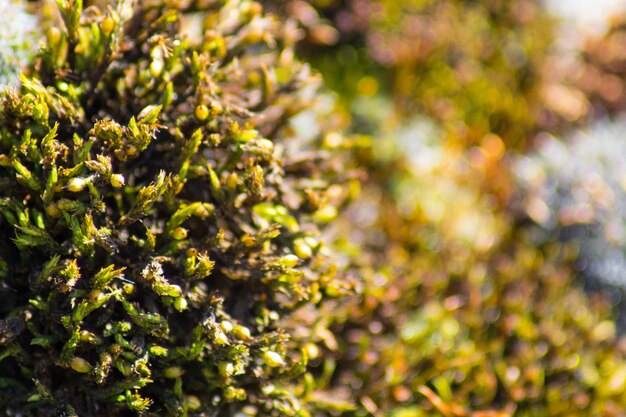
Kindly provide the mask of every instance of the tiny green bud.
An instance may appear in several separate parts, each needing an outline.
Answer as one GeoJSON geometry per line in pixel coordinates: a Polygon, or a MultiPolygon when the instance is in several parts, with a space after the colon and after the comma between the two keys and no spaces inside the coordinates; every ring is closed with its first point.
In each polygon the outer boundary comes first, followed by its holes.
{"type": "Polygon", "coordinates": [[[227,400],[232,400],[236,398],[237,396],[237,389],[231,386],[229,386],[225,388],[224,393],[224,398],[227,400]]]}
{"type": "Polygon", "coordinates": [[[125,148],[126,154],[127,156],[132,158],[136,156],[138,153],[138,148],[133,145],[129,145],[125,148]]]}
{"type": "Polygon", "coordinates": [[[280,265],[284,267],[289,268],[295,267],[298,263],[299,259],[296,255],[290,254],[284,256],[278,261],[280,265]]]}
{"type": "Polygon", "coordinates": [[[256,141],[258,146],[262,149],[270,153],[273,152],[274,146],[273,142],[269,139],[261,138],[256,141]]]}
{"type": "Polygon", "coordinates": [[[312,257],[313,253],[311,247],[306,243],[304,239],[300,238],[299,238],[294,241],[294,251],[296,255],[302,259],[308,259],[312,257]]]}
{"type": "Polygon", "coordinates": [[[186,238],[188,233],[188,231],[186,228],[180,227],[176,227],[172,232],[172,237],[176,240],[181,240],[186,238]]]}
{"type": "Polygon", "coordinates": [[[149,353],[155,356],[166,356],[168,352],[169,351],[165,348],[160,346],[154,345],[148,348],[149,353]]]}
{"type": "Polygon", "coordinates": [[[134,284],[130,283],[125,283],[123,286],[123,290],[126,295],[130,295],[134,293],[135,288],[134,284]]]}
{"type": "Polygon", "coordinates": [[[319,355],[319,349],[317,345],[315,343],[309,342],[304,345],[304,351],[309,359],[315,359],[320,356],[319,355]]]}
{"type": "Polygon", "coordinates": [[[46,35],[48,45],[53,46],[57,45],[60,41],[61,39],[61,31],[56,27],[51,27],[47,30],[46,35]]]}
{"type": "Polygon", "coordinates": [[[111,34],[114,30],[115,24],[114,20],[109,16],[107,16],[100,24],[101,29],[103,33],[107,36],[111,34]]]}
{"type": "Polygon", "coordinates": [[[251,334],[250,330],[246,327],[241,325],[236,325],[233,330],[234,335],[238,338],[238,339],[246,341],[251,339],[251,334]]]}
{"type": "MultiPolygon", "coordinates": [[[[224,389],[224,398],[228,401],[234,400],[238,400],[240,401],[245,399],[246,397],[246,393],[244,389],[240,388],[236,388],[232,386],[228,386],[228,387],[224,389]]],[[[244,411],[245,415],[254,415],[257,413],[251,414],[247,413],[244,411]]]]}
{"type": "Polygon", "coordinates": [[[198,397],[191,395],[190,395],[185,398],[185,403],[189,411],[195,411],[199,409],[202,405],[202,404],[198,397]]]}
{"type": "Polygon", "coordinates": [[[262,9],[263,7],[259,2],[253,1],[252,2],[246,3],[242,6],[242,13],[247,16],[248,16],[249,19],[262,13],[262,9]]]}
{"type": "Polygon", "coordinates": [[[337,208],[334,206],[328,205],[315,212],[313,216],[315,220],[321,223],[328,223],[337,217],[337,208]]]}
{"type": "Polygon", "coordinates": [[[112,343],[109,348],[109,352],[115,355],[119,354],[121,353],[123,349],[121,345],[117,343],[112,343]]]}
{"type": "Polygon", "coordinates": [[[217,329],[215,335],[215,343],[219,345],[225,345],[229,344],[229,342],[228,338],[221,329],[217,329]]]}
{"type": "Polygon", "coordinates": [[[85,187],[87,183],[87,180],[83,178],[79,178],[77,177],[78,178],[73,178],[68,182],[67,187],[69,191],[74,192],[78,192],[82,191],[85,187]]]}
{"type": "Polygon", "coordinates": [[[202,104],[196,107],[195,112],[196,117],[200,120],[203,121],[207,119],[209,115],[209,109],[206,105],[202,104]]]}
{"type": "Polygon", "coordinates": [[[93,344],[98,343],[98,339],[96,335],[86,330],[82,330],[80,333],[80,340],[83,342],[91,343],[93,344]]]}
{"type": "Polygon", "coordinates": [[[339,297],[342,293],[342,291],[340,287],[335,283],[330,282],[332,283],[328,283],[325,289],[326,293],[329,297],[335,298],[339,297]]]}
{"type": "Polygon", "coordinates": [[[214,210],[214,208],[210,203],[205,203],[198,206],[194,213],[194,216],[201,218],[206,218],[211,215],[211,214],[214,210]]]}
{"type": "Polygon", "coordinates": [[[50,217],[54,218],[59,217],[60,213],[60,212],[56,204],[54,203],[52,203],[48,205],[45,210],[47,215],[50,217]]]}
{"type": "Polygon", "coordinates": [[[264,352],[262,358],[265,364],[271,367],[276,367],[282,366],[286,365],[282,357],[279,353],[273,351],[267,350],[269,351],[264,352]]]}
{"type": "Polygon", "coordinates": [[[226,378],[232,376],[235,370],[234,365],[230,362],[222,362],[218,364],[218,370],[220,375],[226,378]]]}
{"type": "Polygon", "coordinates": [[[61,91],[66,92],[69,90],[69,85],[68,83],[63,81],[59,81],[57,84],[57,88],[61,91]]]}
{"type": "Polygon", "coordinates": [[[90,301],[95,302],[102,298],[102,291],[98,290],[94,290],[90,292],[88,296],[90,301]]]}
{"type": "Polygon", "coordinates": [[[254,44],[262,41],[263,39],[263,29],[258,25],[251,25],[246,33],[245,40],[251,44],[254,44]]]}
{"type": "Polygon", "coordinates": [[[185,297],[180,296],[175,299],[173,305],[176,310],[180,312],[185,310],[188,306],[188,303],[185,297]]]}
{"type": "Polygon", "coordinates": [[[237,174],[233,172],[228,175],[226,179],[226,185],[228,189],[233,190],[237,188],[238,184],[238,176],[237,174]]]}
{"type": "Polygon", "coordinates": [[[245,247],[250,248],[256,246],[258,241],[253,237],[249,235],[245,235],[241,237],[241,242],[245,247]]]}
{"type": "Polygon", "coordinates": [[[252,129],[248,129],[250,130],[243,130],[238,133],[237,138],[240,142],[247,142],[257,137],[259,133],[257,132],[259,131],[252,129]]]}
{"type": "Polygon", "coordinates": [[[221,329],[226,333],[230,333],[234,328],[234,327],[233,323],[227,320],[225,320],[220,323],[220,325],[221,329]]]}
{"type": "Polygon", "coordinates": [[[30,396],[29,396],[27,400],[27,402],[37,402],[41,400],[42,399],[42,395],[40,394],[34,394],[30,396]]]}
{"type": "Polygon", "coordinates": [[[157,291],[159,291],[161,295],[166,295],[172,297],[180,297],[182,293],[182,289],[177,285],[167,285],[167,286],[161,289],[161,290],[157,289],[157,291]]]}
{"type": "Polygon", "coordinates": [[[211,112],[217,115],[222,113],[223,112],[223,108],[221,104],[217,102],[212,102],[211,105],[211,112]]]}
{"type": "Polygon", "coordinates": [[[308,236],[304,238],[305,242],[312,248],[317,248],[320,244],[319,240],[311,236],[308,236]]]}
{"type": "Polygon", "coordinates": [[[120,321],[122,322],[118,322],[120,332],[125,333],[129,332],[132,328],[132,326],[130,322],[126,321],[120,321]]]}
{"type": "Polygon", "coordinates": [[[112,176],[111,174],[110,182],[113,187],[118,188],[122,187],[125,183],[125,179],[123,175],[119,174],[113,174],[112,176]]]}
{"type": "Polygon", "coordinates": [[[91,369],[91,365],[84,359],[79,357],[74,357],[70,359],[69,364],[71,368],[75,371],[79,373],[89,373],[91,369]]]}
{"type": "Polygon", "coordinates": [[[164,374],[165,378],[171,379],[175,379],[181,377],[184,373],[183,369],[177,366],[172,366],[174,367],[169,367],[164,370],[164,374]]]}
{"type": "MultiPolygon", "coordinates": [[[[150,65],[150,74],[154,77],[158,77],[162,72],[164,67],[164,63],[162,59],[159,58],[152,61],[150,65]]],[[[196,109],[196,113],[197,115],[197,111],[196,109]]]]}

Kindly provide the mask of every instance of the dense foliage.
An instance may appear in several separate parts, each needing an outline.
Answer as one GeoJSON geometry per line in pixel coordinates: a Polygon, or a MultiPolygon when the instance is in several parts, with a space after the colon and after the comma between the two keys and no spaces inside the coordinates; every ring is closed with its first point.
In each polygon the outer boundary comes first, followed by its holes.
{"type": "Polygon", "coordinates": [[[294,29],[262,14],[261,5],[251,1],[205,2],[202,8],[165,0],[142,2],[132,9],[131,2],[120,2],[115,9],[82,8],[82,0],[59,1],[62,22],[52,22],[32,77],[22,76],[20,90],[7,90],[0,106],[0,232],[5,237],[0,244],[0,409],[4,415],[39,416],[189,415],[234,415],[243,408],[248,415],[307,415],[307,390],[295,387],[316,347],[299,340],[310,332],[289,321],[291,312],[347,291],[319,238],[318,225],[331,219],[343,194],[341,186],[330,187],[345,177],[320,150],[317,137],[296,138],[288,125],[292,116],[311,106],[319,79],[293,58],[294,29]]]}
{"type": "MultiPolygon", "coordinates": [[[[0,413],[12,416],[308,416],[383,417],[621,416],[626,408],[626,341],[616,330],[607,293],[586,294],[578,278],[582,269],[608,280],[601,252],[623,253],[621,214],[610,210],[623,195],[618,134],[594,134],[593,143],[580,136],[569,145],[539,133],[544,128],[559,131],[604,111],[619,111],[587,90],[581,73],[555,63],[563,56],[552,54],[553,20],[537,0],[423,1],[359,0],[263,1],[280,19],[264,13],[260,4],[249,0],[196,0],[104,1],[58,0],[58,7],[40,1],[47,41],[18,89],[4,92],[0,110],[0,233],[11,238],[0,242],[0,413]],[[297,51],[320,70],[336,98],[319,89],[320,77],[295,58],[297,51]],[[538,150],[524,157],[508,150],[535,144],[538,150]],[[552,66],[566,69],[565,81],[545,72],[552,66]]],[[[583,72],[594,69],[589,51],[566,63],[587,61],[583,72]]],[[[612,78],[624,77],[611,65],[612,78]]]]}

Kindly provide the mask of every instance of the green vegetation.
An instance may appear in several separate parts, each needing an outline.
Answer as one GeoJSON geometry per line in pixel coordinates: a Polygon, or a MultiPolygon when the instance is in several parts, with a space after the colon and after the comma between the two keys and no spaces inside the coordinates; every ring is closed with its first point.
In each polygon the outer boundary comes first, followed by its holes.
{"type": "Polygon", "coordinates": [[[303,307],[317,305],[348,290],[319,237],[319,224],[341,199],[341,176],[319,150],[316,137],[306,141],[290,134],[289,119],[310,106],[319,80],[307,67],[292,59],[293,33],[262,13],[258,2],[236,1],[200,9],[176,7],[172,1],[144,2],[130,15],[124,1],[115,9],[82,8],[81,0],[65,0],[58,3],[63,22],[52,23],[32,77],[22,77],[22,90],[5,92],[0,109],[0,233],[9,238],[0,242],[0,408],[7,415],[54,416],[58,415],[109,416],[142,413],[180,415],[207,412],[230,416],[241,410],[257,415],[306,415],[307,392],[299,383],[309,359],[308,331],[290,320],[291,313],[303,307]],[[185,39],[184,34],[195,30],[205,34],[201,39],[185,39]],[[326,197],[328,189],[340,190],[333,201],[326,197]]]}
{"type": "Polygon", "coordinates": [[[549,55],[554,37],[555,20],[548,15],[538,0],[483,0],[470,2],[459,0],[411,1],[375,0],[320,1],[316,20],[311,17],[315,12],[305,7],[301,1],[294,0],[286,10],[305,25],[309,34],[303,51],[326,77],[331,87],[350,100],[379,92],[391,98],[395,105],[395,113],[409,118],[418,111],[441,123],[451,140],[466,146],[475,145],[489,132],[500,135],[509,147],[523,148],[529,135],[550,121],[551,114],[542,104],[542,66],[549,55]],[[318,33],[329,33],[328,24],[335,27],[335,36],[322,37],[318,33]],[[334,44],[321,53],[320,43],[325,40],[334,44]]]}
{"type": "MultiPolygon", "coordinates": [[[[339,221],[336,245],[351,255],[352,266],[364,280],[362,295],[332,312],[338,317],[333,329],[341,345],[331,356],[336,365],[332,388],[348,390],[360,408],[349,416],[511,416],[620,415],[625,406],[622,386],[626,357],[611,314],[611,297],[601,293],[585,295],[578,274],[581,247],[578,241],[558,241],[562,228],[546,239],[538,239],[536,224],[529,227],[526,212],[510,170],[510,149],[534,145],[534,136],[544,128],[558,131],[587,116],[587,100],[576,83],[563,84],[542,72],[559,57],[551,54],[550,18],[537,2],[515,2],[516,7],[504,7],[504,2],[390,2],[376,1],[320,2],[317,19],[307,20],[300,1],[287,9],[310,33],[301,52],[312,60],[343,98],[356,130],[374,136],[372,149],[355,154],[368,173],[361,196],[339,221]],[[316,30],[334,23],[338,41],[324,53],[314,46],[316,30]],[[509,65],[507,45],[521,53],[519,66],[509,65]],[[411,22],[418,33],[413,37],[404,22],[411,22]]],[[[589,164],[602,163],[610,151],[589,164]]]]}
{"type": "Polygon", "coordinates": [[[609,298],[598,294],[591,298],[583,292],[572,264],[578,254],[576,245],[551,241],[538,245],[530,229],[518,226],[510,214],[494,209],[496,198],[485,194],[479,178],[496,174],[492,160],[498,156],[481,147],[488,159],[484,165],[468,163],[463,154],[448,149],[431,156],[428,166],[399,158],[372,166],[370,182],[364,186],[364,194],[348,211],[347,227],[341,235],[348,250],[355,254],[353,264],[365,281],[363,295],[333,312],[339,317],[333,329],[342,346],[332,356],[337,365],[334,388],[353,387],[351,394],[362,408],[353,416],[525,416],[590,415],[618,416],[624,408],[623,381],[626,357],[611,316],[609,298]],[[359,207],[377,207],[375,215],[364,225],[359,207]]]}
{"type": "MultiPolygon", "coordinates": [[[[259,3],[247,0],[151,0],[146,2],[58,0],[58,5],[39,2],[47,40],[17,89],[3,92],[0,109],[0,234],[11,237],[0,242],[0,413],[16,417],[209,416],[390,417],[621,416],[626,408],[626,342],[618,333],[607,293],[585,294],[578,278],[581,259],[599,258],[575,240],[561,239],[571,229],[550,221],[562,207],[543,199],[552,188],[511,163],[513,150],[533,147],[537,133],[547,128],[554,133],[585,120],[600,104],[570,72],[564,83],[542,72],[554,61],[552,19],[537,0],[413,1],[360,0],[274,1],[259,3]],[[319,86],[322,78],[296,56],[314,64],[335,94],[319,86]],[[582,98],[574,112],[564,90],[582,98]]],[[[569,165],[546,160],[544,170],[560,168],[559,181],[572,181],[606,209],[598,189],[565,171],[569,165]]],[[[605,226],[616,219],[608,215],[583,226],[613,245],[605,226]]],[[[603,177],[604,161],[616,146],[612,141],[591,166],[603,177]]],[[[619,198],[622,177],[609,175],[607,182],[619,198]]],[[[567,154],[588,156],[587,147],[578,144],[567,154]]]]}

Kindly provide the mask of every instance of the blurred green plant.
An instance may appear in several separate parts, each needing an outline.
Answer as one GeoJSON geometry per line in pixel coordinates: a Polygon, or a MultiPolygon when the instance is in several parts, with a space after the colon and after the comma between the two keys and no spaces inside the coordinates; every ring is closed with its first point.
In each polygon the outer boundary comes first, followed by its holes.
{"type": "Polygon", "coordinates": [[[355,149],[356,164],[368,172],[361,196],[332,227],[335,244],[345,254],[352,271],[363,279],[362,296],[329,307],[324,316],[334,323],[335,343],[326,344],[325,361],[318,361],[318,387],[355,398],[360,408],[342,414],[350,416],[470,416],[477,417],[581,415],[619,416],[626,405],[622,394],[626,363],[624,340],[616,334],[609,296],[584,294],[576,271],[577,245],[556,241],[538,245],[532,229],[504,210],[515,195],[508,148],[524,149],[543,128],[560,129],[587,117],[588,99],[576,88],[543,74],[556,57],[551,54],[553,21],[539,2],[453,1],[398,2],[362,1],[287,2],[279,11],[297,19],[308,33],[300,52],[314,62],[344,103],[357,131],[373,135],[372,145],[355,149]],[[335,45],[322,50],[320,44],[335,45]]]}
{"type": "MultiPolygon", "coordinates": [[[[505,147],[495,139],[475,149],[471,155],[449,146],[423,144],[422,152],[409,161],[400,153],[381,160],[381,149],[361,153],[362,164],[369,166],[370,178],[363,187],[363,194],[346,212],[347,218],[336,223],[336,245],[351,256],[350,263],[364,279],[362,296],[332,307],[327,314],[336,317],[333,328],[339,347],[329,354],[332,371],[327,389],[348,389],[359,402],[359,410],[343,414],[349,416],[522,416],[589,415],[620,416],[624,408],[623,385],[626,362],[625,340],[617,335],[609,297],[599,293],[590,296],[584,292],[572,265],[577,257],[576,245],[554,242],[538,246],[530,229],[520,228],[509,214],[498,209],[497,197],[484,193],[480,179],[498,174],[505,147]]],[[[396,136],[411,135],[416,142],[421,134],[405,131],[396,136]]],[[[422,122],[412,128],[423,129],[422,122]]]]}
{"type": "Polygon", "coordinates": [[[555,21],[543,8],[542,2],[534,0],[497,1],[485,0],[468,2],[453,0],[415,1],[360,0],[315,2],[311,5],[299,0],[294,0],[281,9],[298,20],[308,33],[302,52],[325,76],[330,86],[349,100],[381,93],[393,98],[396,113],[409,117],[417,111],[438,121],[449,134],[448,139],[469,146],[478,144],[486,133],[499,134],[509,148],[524,148],[529,136],[541,128],[550,114],[542,103],[542,66],[553,45],[555,21]],[[325,51],[319,44],[331,44],[325,51]]]}

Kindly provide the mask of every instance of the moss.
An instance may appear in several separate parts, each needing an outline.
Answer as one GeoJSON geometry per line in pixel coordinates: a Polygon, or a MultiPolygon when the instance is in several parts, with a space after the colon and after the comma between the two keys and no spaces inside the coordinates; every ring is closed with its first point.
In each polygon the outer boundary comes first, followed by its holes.
{"type": "MultiPolygon", "coordinates": [[[[363,294],[325,310],[335,337],[323,353],[326,359],[318,368],[318,386],[356,399],[357,409],[344,412],[343,416],[491,416],[622,415],[624,408],[623,385],[626,356],[623,337],[617,334],[609,293],[587,294],[582,290],[576,245],[556,240],[537,242],[537,229],[506,209],[519,203],[508,150],[532,142],[534,134],[545,125],[541,116],[568,118],[554,109],[547,110],[539,97],[545,87],[541,78],[552,58],[547,52],[549,33],[538,33],[551,18],[534,2],[508,2],[537,12],[536,19],[517,21],[516,8],[497,1],[461,2],[453,1],[397,2],[368,1],[316,2],[317,18],[308,21],[303,2],[292,2],[288,12],[311,32],[330,21],[341,34],[336,49],[326,49],[327,55],[305,43],[302,53],[313,58],[332,86],[342,93],[356,130],[373,134],[371,147],[360,148],[354,155],[368,174],[361,196],[335,223],[335,245],[349,255],[350,270],[363,278],[363,294]],[[520,67],[507,66],[504,43],[515,43],[528,40],[528,62],[520,67]],[[464,89],[467,67],[485,87],[464,89]],[[493,124],[491,117],[502,111],[504,124],[493,124]],[[492,101],[494,95],[508,98],[501,102],[492,101]],[[404,27],[420,32],[414,38],[404,27]],[[351,31],[340,24],[352,21],[351,31]],[[391,59],[382,63],[377,54],[391,59]]],[[[588,195],[565,189],[566,198],[581,198],[587,205],[588,195]]],[[[555,192],[550,180],[545,187],[530,192],[555,192]]],[[[563,105],[568,103],[569,95],[559,95],[563,105]]],[[[573,145],[568,157],[583,148],[573,145]]],[[[586,178],[587,164],[577,178],[586,178]]],[[[556,168],[568,168],[561,160],[556,168]]]]}
{"type": "Polygon", "coordinates": [[[301,51],[326,77],[330,86],[339,91],[349,104],[377,94],[389,97],[394,102],[396,114],[408,120],[417,113],[426,115],[439,122],[448,134],[448,140],[464,146],[477,145],[487,133],[498,134],[509,148],[524,149],[528,136],[547,125],[551,117],[560,117],[545,108],[542,97],[544,62],[549,57],[553,46],[555,21],[538,0],[493,1],[489,0],[468,2],[452,0],[418,1],[356,0],[315,2],[309,7],[295,0],[277,8],[301,22],[308,35],[301,51]],[[333,30],[334,36],[320,36],[333,30]]]}
{"type": "MultiPolygon", "coordinates": [[[[535,116],[536,69],[546,45],[533,45],[539,23],[550,20],[533,1],[514,2],[537,13],[538,20],[526,20],[500,2],[416,1],[407,15],[397,2],[365,1],[390,11],[387,21],[367,7],[347,10],[360,19],[354,33],[331,27],[305,2],[287,2],[301,25],[318,31],[316,41],[341,45],[329,55],[309,50],[315,60],[346,59],[325,70],[331,84],[346,81],[336,108],[317,100],[319,78],[293,57],[298,26],[263,15],[260,4],[244,0],[223,2],[156,0],[83,10],[81,0],[59,0],[62,22],[50,21],[47,42],[19,90],[4,93],[0,111],[0,232],[11,237],[0,243],[0,410],[8,416],[384,416],[528,416],[623,415],[626,353],[604,297],[586,295],[576,283],[575,246],[554,242],[537,245],[533,231],[504,210],[511,194],[506,148],[520,146],[542,123],[535,116]],[[365,50],[367,42],[411,44],[398,33],[400,25],[436,12],[438,19],[426,21],[444,32],[433,38],[433,53],[384,62],[379,55],[389,48],[365,50]],[[517,67],[506,60],[503,32],[514,45],[531,41],[527,64],[517,67]],[[480,82],[497,73],[490,88],[462,88],[467,63],[478,65],[480,82]],[[359,134],[344,137],[336,131],[353,117],[356,131],[379,134],[375,139],[359,134]],[[473,33],[469,24],[449,30],[445,20],[478,22],[485,32],[473,33]],[[423,92],[430,89],[453,110],[441,113],[423,92]],[[493,95],[510,86],[513,99],[493,104],[493,95]],[[420,151],[416,158],[397,146],[401,137],[420,151]],[[466,30],[470,47],[464,51],[454,37],[466,30]],[[411,120],[416,108],[428,115],[415,124],[411,120]],[[409,104],[399,116],[393,102],[409,104]],[[314,13],[309,27],[302,11],[314,13]],[[418,143],[420,136],[440,145],[418,143]]],[[[315,2],[328,19],[337,18],[347,3],[315,2]]]]}
{"type": "Polygon", "coordinates": [[[538,245],[532,228],[516,222],[512,214],[497,208],[496,197],[484,193],[481,178],[501,175],[498,160],[504,156],[488,145],[479,149],[485,160],[445,146],[430,145],[410,160],[400,153],[385,160],[376,146],[360,156],[363,164],[368,164],[370,177],[363,186],[363,193],[338,221],[335,245],[351,255],[349,267],[363,278],[363,295],[345,300],[322,313],[330,319],[337,346],[324,352],[327,359],[318,382],[327,381],[325,389],[339,393],[348,386],[350,397],[357,399],[358,409],[342,414],[346,416],[392,415],[427,416],[510,416],[598,415],[619,416],[624,408],[622,383],[626,360],[624,340],[617,332],[607,293],[585,294],[575,264],[577,253],[575,245],[554,241],[538,245]]]}
{"type": "Polygon", "coordinates": [[[244,1],[189,3],[161,0],[140,3],[133,9],[127,1],[105,10],[94,6],[84,9],[82,0],[61,0],[58,7],[63,22],[53,22],[31,77],[22,76],[22,88],[4,93],[0,109],[0,234],[10,237],[0,243],[0,408],[5,415],[39,416],[190,415],[234,415],[243,409],[247,415],[308,415],[309,405],[299,384],[308,362],[291,313],[350,291],[351,284],[343,280],[319,237],[317,213],[330,207],[324,191],[344,177],[320,150],[317,138],[301,140],[289,126],[293,116],[310,107],[319,81],[307,66],[292,59],[294,33],[263,13],[258,3],[244,1]],[[185,34],[202,32],[200,39],[185,34]]]}

